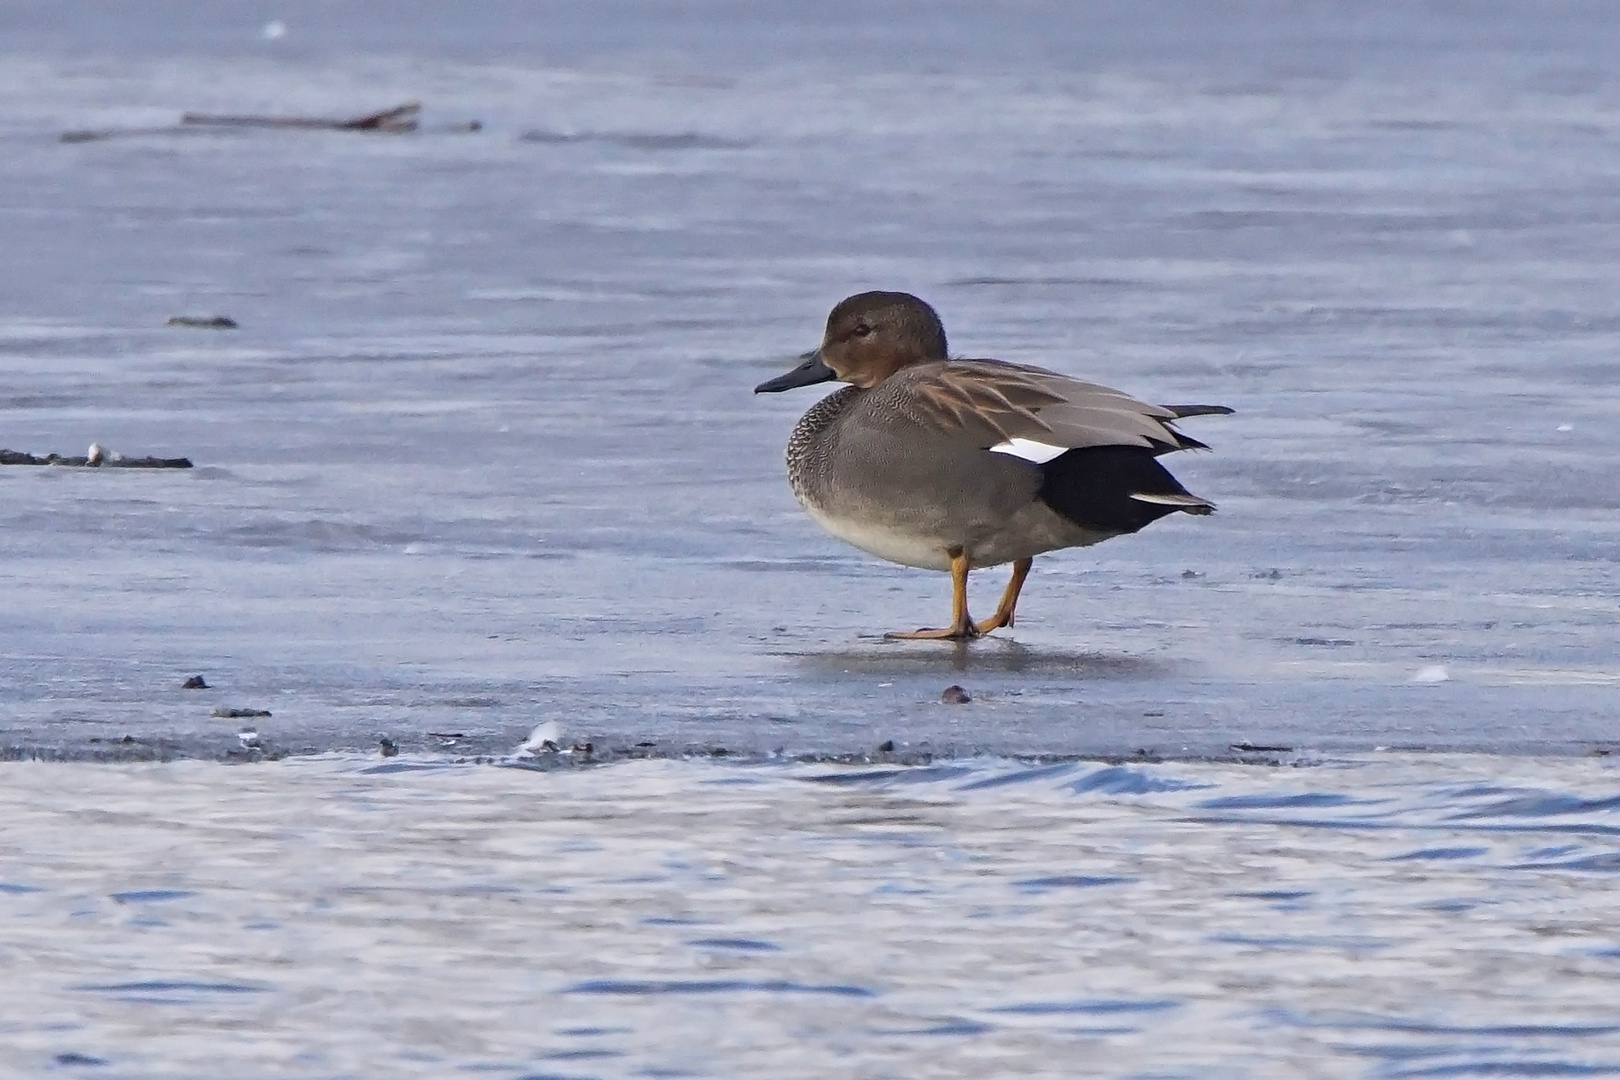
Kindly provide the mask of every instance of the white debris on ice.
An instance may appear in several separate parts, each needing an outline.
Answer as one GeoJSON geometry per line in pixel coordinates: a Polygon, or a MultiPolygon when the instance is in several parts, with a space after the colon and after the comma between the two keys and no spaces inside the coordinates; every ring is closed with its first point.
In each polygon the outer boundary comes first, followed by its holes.
{"type": "Polygon", "coordinates": [[[533,729],[525,742],[521,744],[514,756],[521,757],[531,757],[541,753],[556,753],[561,749],[562,731],[559,723],[554,720],[541,723],[533,729]]]}

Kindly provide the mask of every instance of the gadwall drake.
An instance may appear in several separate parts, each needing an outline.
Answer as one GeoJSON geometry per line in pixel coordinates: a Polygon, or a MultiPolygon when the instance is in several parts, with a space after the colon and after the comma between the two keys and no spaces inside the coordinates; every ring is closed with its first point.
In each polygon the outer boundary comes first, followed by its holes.
{"type": "Polygon", "coordinates": [[[796,369],[755,387],[760,394],[836,380],[850,383],[816,403],[795,426],[786,453],[791,490],[813,519],[830,533],[871,554],[898,564],[950,572],[954,583],[950,626],[889,634],[897,638],[967,639],[1013,624],[1016,603],[1035,554],[1088,545],[1136,531],[1169,513],[1210,514],[1215,505],[1186,491],[1156,459],[1162,454],[1206,445],[1177,431],[1172,422],[1188,416],[1231,413],[1225,406],[1160,406],[1139,401],[1119,391],[1038,368],[989,359],[949,359],[943,326],[932,307],[911,294],[879,291],[853,295],[832,308],[822,342],[796,369]],[[968,571],[1013,562],[1013,573],[993,617],[976,623],[967,612],[968,571]]]}

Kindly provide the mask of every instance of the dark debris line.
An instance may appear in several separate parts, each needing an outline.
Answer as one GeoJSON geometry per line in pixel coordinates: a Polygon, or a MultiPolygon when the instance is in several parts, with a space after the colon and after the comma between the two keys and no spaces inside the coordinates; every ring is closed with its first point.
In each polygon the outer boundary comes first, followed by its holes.
{"type": "Polygon", "coordinates": [[[147,457],[133,458],[114,456],[93,458],[87,455],[71,456],[52,453],[42,456],[0,448],[0,465],[35,466],[57,465],[66,467],[160,469],[189,469],[193,467],[192,461],[187,457],[171,458],[147,457]]]}

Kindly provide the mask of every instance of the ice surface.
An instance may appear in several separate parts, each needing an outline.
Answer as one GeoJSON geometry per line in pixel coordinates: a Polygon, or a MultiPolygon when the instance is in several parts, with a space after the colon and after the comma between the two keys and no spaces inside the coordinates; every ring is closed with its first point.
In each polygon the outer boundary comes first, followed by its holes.
{"type": "MultiPolygon", "coordinates": [[[[1230,4],[1095,5],[705,4],[388,5],[354,1],[273,5],[17,3],[0,12],[0,239],[0,447],[192,457],[190,473],[0,468],[0,742],[22,756],[222,755],[239,747],[215,705],[269,709],[259,734],[272,751],[372,747],[386,734],[408,752],[507,753],[547,718],[605,750],[852,753],[892,740],[900,752],[1224,755],[1233,744],[1333,751],[1388,746],[1571,753],[1614,745],[1620,433],[1614,400],[1620,93],[1611,70],[1620,28],[1605,5],[1230,4]],[[1216,453],[1176,456],[1177,475],[1222,512],[1036,563],[1015,630],[961,651],[876,636],[942,621],[945,579],[876,562],[820,533],[790,500],[780,448],[813,391],[756,400],[748,388],[814,342],[831,303],[866,287],[909,288],[939,307],[958,351],[1044,364],[1160,401],[1229,403],[1239,413],[1187,423],[1216,453]],[[172,125],[184,110],[350,116],[415,98],[428,104],[415,136],[221,130],[60,144],[60,131],[172,125]],[[234,317],[237,331],[165,327],[172,315],[234,317]],[[973,704],[940,706],[940,689],[959,682],[973,704]]],[[[974,579],[981,611],[1002,584],[999,571],[974,579]]]]}

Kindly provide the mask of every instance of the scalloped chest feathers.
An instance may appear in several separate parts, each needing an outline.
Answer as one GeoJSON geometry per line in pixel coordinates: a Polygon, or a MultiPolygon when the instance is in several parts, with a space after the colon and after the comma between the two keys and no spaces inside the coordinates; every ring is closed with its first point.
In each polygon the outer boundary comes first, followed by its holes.
{"type": "Polygon", "coordinates": [[[817,490],[831,483],[832,461],[837,441],[826,433],[864,391],[848,385],[817,402],[797,423],[786,446],[786,461],[790,488],[809,516],[828,533],[861,550],[891,562],[916,568],[949,571],[950,558],[942,543],[903,529],[886,527],[875,521],[833,513],[827,502],[817,496],[817,490]]]}

